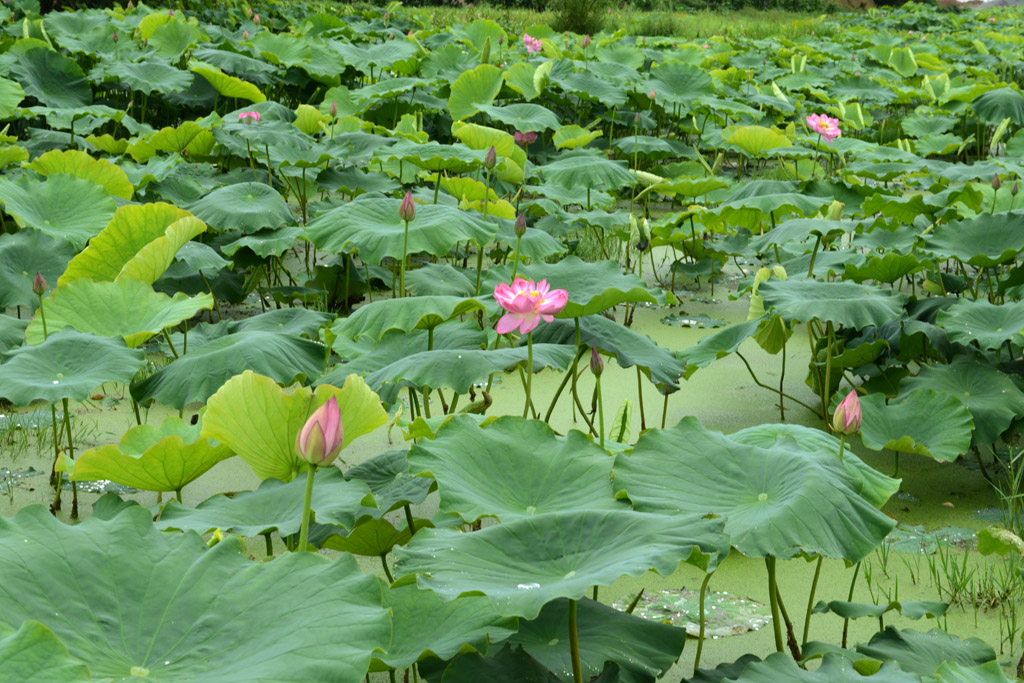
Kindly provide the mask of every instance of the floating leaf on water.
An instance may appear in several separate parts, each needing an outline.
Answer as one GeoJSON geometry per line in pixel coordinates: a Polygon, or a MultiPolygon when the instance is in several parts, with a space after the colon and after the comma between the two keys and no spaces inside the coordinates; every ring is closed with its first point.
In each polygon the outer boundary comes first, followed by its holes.
{"type": "MultiPolygon", "coordinates": [[[[138,493],[138,489],[118,484],[109,480],[98,480],[96,481],[83,481],[75,482],[79,493],[93,493],[100,494],[113,493],[119,495],[124,495],[138,493]]],[[[72,482],[65,478],[62,484],[63,490],[70,491],[73,489],[72,482]]]]}
{"type": "Polygon", "coordinates": [[[712,318],[706,314],[690,315],[683,311],[677,313],[673,313],[661,318],[661,323],[681,327],[698,328],[702,329],[723,327],[728,323],[722,319],[712,318]]]}
{"type": "MultiPolygon", "coordinates": [[[[737,635],[757,630],[771,621],[770,609],[761,603],[723,591],[709,591],[705,599],[706,624],[705,637],[718,638],[737,635]]],[[[645,592],[632,614],[649,619],[685,628],[688,634],[695,637],[699,635],[699,592],[684,588],[645,592]]],[[[627,595],[613,604],[617,609],[626,610],[634,597],[627,595]]]]}
{"type": "Polygon", "coordinates": [[[928,531],[921,525],[908,525],[900,524],[886,537],[885,541],[892,551],[919,554],[932,554],[937,552],[939,543],[962,549],[973,548],[976,544],[975,532],[969,528],[949,526],[928,531]]]}
{"type": "Polygon", "coordinates": [[[4,467],[0,467],[0,484],[13,487],[19,486],[26,478],[35,477],[45,474],[46,472],[38,471],[31,467],[24,470],[14,470],[4,467]]]}

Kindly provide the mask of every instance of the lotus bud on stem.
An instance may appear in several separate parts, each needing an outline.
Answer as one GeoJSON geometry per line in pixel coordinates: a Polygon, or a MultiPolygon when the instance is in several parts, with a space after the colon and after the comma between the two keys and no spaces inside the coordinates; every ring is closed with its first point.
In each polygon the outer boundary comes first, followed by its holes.
{"type": "Polygon", "coordinates": [[[605,445],[605,433],[604,420],[603,399],[601,389],[601,375],[603,374],[604,366],[603,360],[599,351],[596,347],[591,347],[590,367],[591,371],[595,378],[596,386],[596,393],[598,406],[599,428],[599,435],[600,445],[603,449],[605,445]]]}
{"type": "Polygon", "coordinates": [[[407,191],[399,207],[399,216],[404,222],[404,232],[403,255],[400,267],[399,292],[398,295],[400,298],[405,296],[405,281],[406,263],[408,251],[408,235],[409,223],[415,219],[416,210],[414,201],[411,192],[407,191]]]}
{"type": "Polygon", "coordinates": [[[516,242],[513,257],[513,269],[511,279],[515,280],[519,263],[519,255],[522,238],[526,231],[527,226],[526,224],[525,213],[520,213],[517,217],[514,223],[513,230],[516,236],[516,242]]]}
{"type": "Polygon", "coordinates": [[[298,550],[305,551],[308,544],[308,532],[311,519],[311,502],[315,475],[318,468],[331,465],[338,455],[344,442],[344,433],[337,398],[333,395],[329,401],[318,408],[308,419],[298,434],[296,440],[296,450],[300,458],[309,463],[305,492],[298,550]]]}

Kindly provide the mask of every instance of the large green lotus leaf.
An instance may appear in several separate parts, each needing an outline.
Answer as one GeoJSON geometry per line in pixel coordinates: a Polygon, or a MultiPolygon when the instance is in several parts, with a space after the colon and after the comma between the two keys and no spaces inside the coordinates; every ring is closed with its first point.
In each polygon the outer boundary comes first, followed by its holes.
{"type": "Polygon", "coordinates": [[[487,307],[478,299],[450,296],[421,296],[405,298],[380,300],[362,306],[348,317],[337,320],[331,328],[336,335],[356,340],[363,335],[369,335],[377,342],[390,330],[399,330],[408,332],[414,329],[431,329],[457,316],[478,311],[487,312],[487,307]]]}
{"type": "Polygon", "coordinates": [[[194,62],[190,65],[189,70],[203,77],[221,95],[225,97],[242,99],[255,103],[266,102],[266,97],[256,85],[224,73],[210,65],[205,65],[199,62],[194,62]]]}
{"type": "Polygon", "coordinates": [[[625,104],[628,96],[626,87],[615,83],[610,79],[604,79],[589,71],[575,71],[569,60],[560,60],[549,72],[550,80],[560,86],[562,90],[586,100],[615,108],[625,104]]]}
{"type": "Polygon", "coordinates": [[[295,444],[296,436],[312,412],[333,396],[337,397],[344,433],[344,448],[348,448],[352,441],[386,423],[387,418],[378,398],[359,376],[350,376],[341,389],[328,385],[318,386],[315,391],[300,387],[286,393],[273,379],[248,371],[229,379],[209,400],[203,422],[202,434],[227,446],[244,459],[261,478],[274,478],[290,482],[299,471],[306,469],[306,463],[297,454],[295,444]]]}
{"type": "MultiPolygon", "coordinates": [[[[151,262],[150,256],[162,253],[175,244],[181,246],[191,238],[188,227],[178,227],[172,233],[170,227],[182,219],[191,216],[188,212],[166,203],[159,202],[139,205],[126,205],[119,208],[107,226],[89,242],[88,246],[71,261],[57,284],[63,284],[83,278],[99,281],[114,281],[128,264],[137,258],[144,262],[151,262]],[[151,253],[146,247],[162,237],[164,242],[153,245],[151,253]],[[140,256],[144,250],[148,253],[145,257],[140,256]]],[[[164,270],[171,264],[166,263],[164,270]]]]}
{"type": "Polygon", "coordinates": [[[685,365],[684,378],[688,379],[699,369],[708,366],[712,362],[737,351],[744,341],[757,332],[764,318],[758,318],[732,325],[712,334],[702,338],[697,344],[686,349],[679,353],[680,359],[685,365]]]}
{"type": "Polygon", "coordinates": [[[40,272],[50,286],[56,283],[75,253],[75,249],[65,242],[56,240],[34,229],[25,229],[12,234],[0,234],[0,309],[17,306],[25,306],[31,309],[38,305],[38,299],[31,289],[36,272],[40,272]]]}
{"type": "Polygon", "coordinates": [[[200,426],[188,424],[176,417],[169,417],[160,426],[142,425],[131,428],[122,436],[120,444],[91,449],[80,455],[74,462],[71,481],[86,481],[109,480],[123,485],[150,491],[172,492],[178,490],[196,479],[222,460],[232,456],[230,449],[223,445],[216,445],[200,436],[200,426]]]}
{"type": "Polygon", "coordinates": [[[92,91],[84,73],[75,61],[68,57],[45,47],[33,47],[18,55],[16,59],[9,62],[10,76],[17,80],[24,89],[26,95],[34,97],[47,106],[58,108],[65,107],[79,107],[89,105],[92,101],[92,91]]]}
{"type": "Polygon", "coordinates": [[[572,156],[564,156],[542,166],[538,169],[547,180],[567,188],[599,188],[615,190],[625,186],[631,186],[635,181],[634,176],[629,171],[624,163],[607,159],[604,155],[596,155],[584,153],[572,153],[572,156]]]}
{"type": "Polygon", "coordinates": [[[172,153],[179,153],[190,146],[195,141],[211,134],[208,128],[195,121],[186,121],[177,126],[167,126],[161,129],[149,138],[148,143],[156,150],[172,153]]]}
{"type": "Polygon", "coordinates": [[[499,121],[520,132],[538,132],[561,129],[561,124],[557,116],[549,109],[540,105],[528,103],[517,103],[504,106],[479,106],[478,109],[486,114],[492,119],[499,121]]]}
{"type": "Polygon", "coordinates": [[[271,256],[282,256],[295,245],[295,240],[303,236],[303,230],[297,226],[284,226],[277,229],[267,229],[241,237],[231,242],[224,244],[221,248],[221,252],[228,256],[233,256],[240,248],[247,248],[262,258],[267,258],[271,256]]]}
{"type": "Polygon", "coordinates": [[[161,60],[149,58],[138,62],[118,61],[103,65],[104,73],[108,76],[113,76],[129,86],[131,90],[149,94],[156,92],[164,94],[188,90],[192,85],[194,76],[190,73],[176,68],[161,60]]]}
{"type": "MultiPolygon", "coordinates": [[[[311,242],[319,248],[334,253],[357,253],[362,260],[372,264],[380,264],[386,256],[398,260],[402,258],[405,226],[399,215],[399,200],[374,198],[346,203],[318,217],[306,226],[306,233],[311,242]]],[[[456,243],[471,240],[480,247],[493,239],[497,231],[497,224],[484,222],[475,212],[463,211],[451,206],[438,204],[417,206],[415,219],[408,224],[408,250],[410,254],[425,252],[436,256],[447,254],[456,243]]]]}
{"type": "Polygon", "coordinates": [[[209,293],[191,297],[179,292],[173,298],[153,290],[149,284],[136,279],[127,279],[114,282],[99,282],[81,278],[59,286],[42,301],[42,315],[38,310],[26,330],[27,344],[39,344],[44,340],[43,315],[48,330],[53,331],[68,327],[84,332],[111,337],[123,337],[129,347],[137,347],[165,328],[189,319],[201,310],[213,308],[213,298],[209,293]]]}
{"type": "Polygon", "coordinates": [[[138,506],[126,509],[109,521],[90,519],[72,527],[55,520],[43,506],[29,506],[12,519],[0,518],[0,563],[5,589],[0,595],[0,614],[7,625],[34,618],[52,630],[75,658],[88,666],[93,677],[118,680],[141,677],[154,681],[207,680],[242,682],[269,678],[278,681],[333,681],[358,683],[366,673],[372,651],[388,646],[392,632],[377,578],[362,574],[351,557],[329,560],[314,553],[289,553],[264,563],[249,560],[242,539],[230,536],[210,549],[197,534],[167,534],[154,529],[149,511],[138,506]],[[331,639],[332,647],[323,647],[324,639],[331,639]]]}
{"type": "Polygon", "coordinates": [[[992,350],[999,348],[1008,342],[1018,346],[1024,343],[1022,332],[1024,325],[1024,302],[1007,302],[997,306],[984,300],[957,299],[949,308],[939,311],[936,318],[936,324],[946,329],[948,337],[951,341],[966,345],[976,342],[981,349],[992,350]]]}
{"type": "Polygon", "coordinates": [[[424,440],[414,445],[408,455],[410,472],[432,476],[438,483],[441,511],[456,513],[469,523],[485,516],[494,516],[504,521],[550,512],[580,510],[611,510],[623,508],[614,499],[610,478],[613,461],[605,451],[580,432],[572,429],[565,438],[560,438],[543,422],[508,416],[499,418],[484,429],[469,416],[454,416],[441,428],[433,440],[424,440]]]}
{"type": "Polygon", "coordinates": [[[592,585],[608,585],[623,575],[639,576],[651,569],[666,577],[683,561],[713,571],[720,556],[726,555],[728,540],[721,534],[722,520],[640,513],[629,510],[586,510],[548,513],[494,525],[468,535],[447,529],[425,529],[415,534],[405,548],[396,548],[396,570],[400,575],[416,574],[419,587],[433,590],[446,600],[465,594],[486,594],[499,614],[535,619],[544,605],[560,596],[578,600],[592,585]]]}
{"type": "Polygon", "coordinates": [[[127,348],[120,340],[98,337],[66,329],[51,333],[45,342],[36,346],[23,346],[8,352],[5,362],[0,367],[0,394],[16,405],[26,406],[36,399],[54,403],[63,398],[85,400],[94,388],[107,381],[128,382],[145,362],[144,354],[140,351],[127,348]]]}
{"type": "Polygon", "coordinates": [[[454,173],[463,173],[483,164],[485,152],[473,150],[461,144],[448,145],[432,141],[418,143],[405,139],[400,139],[396,144],[386,147],[382,147],[375,156],[384,161],[396,158],[412,163],[421,168],[432,171],[448,171],[454,173]]]}
{"type": "Polygon", "coordinates": [[[997,125],[1007,118],[1019,126],[1024,124],[1024,97],[1016,90],[1007,87],[988,91],[978,96],[971,102],[971,106],[980,120],[990,125],[997,125]]]}
{"type": "Polygon", "coordinates": [[[0,120],[4,120],[12,118],[17,111],[20,104],[24,99],[25,93],[21,86],[16,82],[5,78],[0,77],[0,120]]]}
{"type": "MultiPolygon", "coordinates": [[[[172,501],[165,507],[156,526],[163,530],[174,529],[205,534],[216,529],[250,537],[277,531],[281,537],[292,535],[299,531],[303,510],[303,498],[307,477],[300,477],[286,484],[273,478],[263,481],[257,491],[243,491],[231,495],[218,494],[204,501],[193,509],[172,501]]],[[[348,528],[354,527],[360,507],[371,493],[365,483],[346,481],[335,466],[320,469],[316,474],[311,507],[318,523],[339,525],[348,528]]]]}
{"type": "Polygon", "coordinates": [[[752,156],[758,156],[767,151],[782,147],[789,147],[793,144],[785,135],[770,128],[759,126],[742,126],[735,129],[726,141],[730,144],[737,146],[752,156]]]}
{"type": "MultiPolygon", "coordinates": [[[[520,266],[517,276],[537,281],[547,279],[551,289],[566,289],[570,297],[564,309],[555,317],[562,318],[581,317],[598,313],[624,302],[642,302],[658,305],[672,304],[676,302],[674,295],[656,288],[649,288],[644,280],[633,274],[625,274],[617,261],[585,262],[575,256],[570,256],[555,263],[536,263],[520,266]]],[[[483,291],[492,293],[498,282],[511,282],[511,266],[503,266],[489,269],[485,277],[487,283],[483,291]]]]}
{"type": "MultiPolygon", "coordinates": [[[[436,660],[426,659],[417,666],[427,680],[442,680],[452,683],[478,683],[482,681],[493,683],[562,683],[563,679],[558,677],[521,647],[514,648],[507,643],[502,649],[490,657],[484,657],[477,653],[465,653],[457,656],[450,662],[437,663],[436,660]]],[[[618,676],[610,679],[601,678],[592,680],[587,683],[618,683],[618,676]]],[[[609,667],[615,666],[609,662],[609,667]]]]}
{"type": "Polygon", "coordinates": [[[149,43],[156,48],[157,56],[167,58],[171,60],[176,60],[188,49],[195,46],[199,41],[205,37],[198,28],[190,23],[175,19],[165,23],[157,28],[149,38],[149,43]]]}
{"type": "MultiPolygon", "coordinates": [[[[686,629],[632,615],[604,604],[584,598],[577,603],[577,629],[581,667],[587,681],[599,675],[607,661],[614,662],[630,675],[626,680],[647,683],[652,683],[666,673],[681,655],[686,639],[686,629]]],[[[566,625],[568,621],[569,601],[563,597],[546,604],[536,619],[529,621],[520,621],[518,632],[509,639],[510,644],[520,646],[553,672],[572,672],[572,667],[566,625]]]]}
{"type": "Polygon", "coordinates": [[[67,649],[45,625],[33,620],[25,620],[17,631],[9,630],[0,622],[0,669],[3,673],[4,680],[22,683],[48,683],[55,680],[64,681],[91,681],[92,679],[85,665],[71,658],[67,649]]]}
{"type": "MultiPolygon", "coordinates": [[[[528,259],[534,262],[542,262],[550,256],[564,254],[567,250],[566,244],[543,230],[528,227],[519,242],[519,260],[528,259]]],[[[514,248],[517,241],[512,221],[504,220],[499,220],[499,229],[495,240],[504,243],[514,248]]],[[[475,287],[475,272],[474,274],[474,289],[475,287]]]]}
{"type": "Polygon", "coordinates": [[[941,225],[932,233],[926,237],[926,251],[942,259],[951,258],[979,267],[991,267],[1014,259],[1024,248],[1024,209],[994,214],[989,214],[941,225]]]}
{"type": "Polygon", "coordinates": [[[904,670],[925,676],[932,676],[944,662],[956,663],[972,667],[996,660],[996,655],[992,648],[976,637],[963,640],[938,629],[934,629],[926,633],[910,630],[899,630],[890,626],[873,636],[868,644],[857,644],[854,649],[861,654],[883,661],[896,662],[904,670]]]}
{"type": "Polygon", "coordinates": [[[737,225],[753,231],[759,231],[763,223],[769,222],[773,214],[777,220],[782,216],[792,213],[796,213],[806,216],[811,216],[833,201],[832,197],[814,197],[793,193],[780,193],[743,197],[726,202],[715,209],[702,215],[702,222],[711,229],[723,225],[737,225]]]}
{"type": "MultiPolygon", "coordinates": [[[[449,387],[461,394],[468,392],[471,386],[485,380],[493,373],[500,373],[526,363],[529,350],[525,347],[485,350],[436,349],[409,355],[367,375],[366,381],[369,386],[378,390],[388,382],[401,386],[426,387],[449,387]]],[[[572,346],[549,344],[534,344],[533,371],[538,372],[547,367],[566,370],[571,364],[576,351],[572,346]]],[[[345,365],[341,365],[330,376],[320,378],[318,382],[331,381],[331,377],[343,377],[347,374],[345,365]]]]}
{"type": "Polygon", "coordinates": [[[843,234],[852,232],[862,223],[849,221],[818,219],[790,219],[779,224],[774,228],[751,240],[749,246],[757,253],[762,253],[773,245],[785,246],[792,249],[791,242],[805,242],[811,237],[833,238],[843,234]]]}
{"type": "Polygon", "coordinates": [[[922,368],[917,376],[904,379],[900,386],[901,391],[908,392],[917,389],[929,389],[958,398],[969,410],[974,423],[973,445],[989,444],[995,441],[1014,419],[1024,415],[1024,394],[1007,375],[988,365],[959,354],[949,365],[928,365],[922,368]]]}
{"type": "MultiPolygon", "coordinates": [[[[803,451],[810,455],[832,459],[838,459],[839,447],[839,439],[819,429],[815,429],[793,424],[774,423],[757,425],[729,434],[728,438],[737,442],[765,448],[779,448],[803,451]]],[[[854,482],[860,494],[877,508],[881,508],[899,491],[900,480],[891,478],[879,472],[856,456],[850,449],[846,449],[841,466],[854,482]]]]}
{"type": "MultiPolygon", "coordinates": [[[[678,380],[685,367],[671,351],[659,346],[648,337],[600,315],[589,315],[580,318],[580,342],[588,346],[599,348],[602,352],[614,355],[620,366],[626,368],[636,365],[645,370],[652,383],[661,391],[669,393],[678,389],[678,380]]],[[[557,320],[550,324],[544,325],[534,330],[535,341],[562,344],[575,344],[575,324],[566,320],[557,320]]]]}
{"type": "Polygon", "coordinates": [[[263,183],[245,182],[218,188],[189,206],[190,210],[214,229],[221,231],[237,230],[247,234],[256,232],[264,228],[275,228],[294,221],[291,211],[282,196],[273,188],[263,183]]]}
{"type": "Polygon", "coordinates": [[[616,489],[622,489],[638,510],[692,514],[716,514],[726,517],[726,531],[734,547],[747,556],[791,557],[805,551],[857,562],[877,547],[896,524],[859,493],[858,482],[846,474],[838,460],[800,450],[774,447],[766,448],[739,443],[720,433],[707,430],[694,418],[686,417],[670,430],[651,430],[642,435],[631,453],[617,456],[614,473],[616,489]]]}
{"type": "Polygon", "coordinates": [[[766,306],[772,307],[782,317],[802,322],[813,320],[856,329],[875,326],[900,318],[907,297],[885,288],[848,282],[824,282],[806,279],[791,278],[784,281],[771,281],[761,284],[758,292],[763,298],[766,306]]]}
{"type": "Polygon", "coordinates": [[[360,481],[368,485],[374,497],[377,509],[383,514],[408,504],[417,504],[422,502],[436,485],[435,481],[425,477],[417,477],[411,475],[407,458],[408,450],[396,450],[386,452],[363,462],[345,472],[346,479],[360,481]]]}
{"type": "Polygon", "coordinates": [[[5,211],[19,221],[23,226],[36,228],[52,237],[65,241],[80,249],[109,223],[116,209],[114,198],[103,188],[94,182],[66,174],[56,174],[41,182],[23,176],[14,181],[0,177],[0,203],[4,204],[5,211]]]}
{"type": "Polygon", "coordinates": [[[56,174],[67,174],[91,181],[103,187],[110,194],[130,201],[134,193],[134,187],[123,170],[104,159],[95,159],[85,152],[77,150],[50,150],[36,159],[29,167],[45,177],[56,174]]]}
{"type": "Polygon", "coordinates": [[[881,257],[873,257],[864,265],[859,267],[851,263],[846,264],[843,278],[859,283],[869,280],[879,283],[892,284],[910,274],[918,272],[926,267],[925,263],[921,262],[915,254],[902,254],[890,252],[881,257]]]}
{"type": "Polygon", "coordinates": [[[511,617],[503,617],[496,612],[488,599],[482,596],[464,596],[454,600],[442,601],[434,592],[420,589],[413,583],[392,588],[384,593],[384,605],[392,610],[393,635],[391,645],[384,654],[377,654],[373,660],[393,669],[401,670],[426,657],[449,659],[461,653],[476,652],[486,654],[492,644],[502,642],[516,632],[518,619],[511,617]]]}
{"type": "Polygon", "coordinates": [[[681,102],[691,100],[701,95],[711,95],[714,91],[713,80],[709,73],[697,66],[677,61],[665,61],[650,70],[650,79],[658,96],[664,95],[670,102],[681,102]]]}
{"type": "MultiPolygon", "coordinates": [[[[209,342],[189,352],[145,379],[132,383],[131,394],[139,402],[154,399],[180,410],[189,403],[206,401],[229,379],[248,370],[261,373],[282,384],[303,381],[318,374],[324,363],[323,347],[318,343],[299,337],[264,331],[253,331],[230,334],[209,342]]],[[[262,478],[275,475],[261,474],[262,478]]],[[[225,444],[224,439],[213,437],[225,444]]]]}
{"type": "Polygon", "coordinates": [[[448,109],[453,120],[461,120],[471,116],[479,111],[480,105],[490,105],[500,91],[504,78],[502,70],[495,66],[487,64],[481,64],[471,70],[463,73],[452,83],[450,88],[451,92],[448,101],[448,109]]]}
{"type": "Polygon", "coordinates": [[[505,158],[509,158],[520,171],[520,178],[518,182],[522,182],[521,173],[526,164],[527,159],[525,151],[516,143],[512,134],[500,129],[476,124],[467,124],[460,122],[454,122],[452,128],[452,135],[473,150],[487,150],[493,146],[499,159],[499,164],[495,170],[496,174],[500,171],[502,162],[505,158]]]}
{"type": "Polygon", "coordinates": [[[823,658],[821,665],[813,671],[804,670],[786,653],[773,653],[761,662],[754,661],[746,665],[738,676],[725,678],[692,678],[691,683],[699,681],[734,681],[738,683],[778,683],[782,681],[800,683],[920,683],[920,676],[902,671],[896,663],[887,662],[872,676],[864,676],[855,667],[851,659],[839,653],[829,652],[823,658]]]}
{"type": "MultiPolygon", "coordinates": [[[[377,557],[387,554],[396,546],[408,543],[412,535],[405,523],[400,530],[386,519],[372,516],[360,518],[359,523],[350,531],[346,533],[338,526],[326,526],[320,527],[327,536],[320,543],[320,547],[369,557],[377,557]]],[[[431,524],[425,520],[417,520],[415,529],[419,530],[431,524]]],[[[315,537],[311,530],[311,543],[315,537]]]]}

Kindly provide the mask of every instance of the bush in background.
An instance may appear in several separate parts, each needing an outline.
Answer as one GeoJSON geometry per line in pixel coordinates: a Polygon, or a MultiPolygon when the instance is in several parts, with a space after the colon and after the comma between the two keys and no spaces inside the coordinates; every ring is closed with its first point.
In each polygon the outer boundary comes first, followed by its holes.
{"type": "Polygon", "coordinates": [[[581,35],[596,34],[603,29],[607,12],[610,5],[609,0],[550,0],[547,8],[555,13],[555,18],[551,28],[559,32],[568,31],[581,35]]]}

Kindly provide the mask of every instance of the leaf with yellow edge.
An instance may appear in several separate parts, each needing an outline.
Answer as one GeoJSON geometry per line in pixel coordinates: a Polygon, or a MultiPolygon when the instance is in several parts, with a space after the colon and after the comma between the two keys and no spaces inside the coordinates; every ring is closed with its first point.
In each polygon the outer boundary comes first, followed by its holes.
{"type": "Polygon", "coordinates": [[[165,234],[147,244],[130,260],[123,267],[115,280],[130,279],[139,280],[149,284],[156,282],[173,262],[178,251],[193,238],[206,230],[206,224],[193,216],[185,216],[167,227],[165,234]]]}
{"type": "MultiPolygon", "coordinates": [[[[86,248],[72,259],[57,285],[62,285],[77,279],[86,278],[97,281],[114,281],[128,265],[145,247],[159,238],[166,238],[173,243],[179,243],[178,249],[199,232],[194,232],[185,239],[168,237],[169,227],[182,219],[193,215],[168,203],[157,202],[140,205],[125,205],[118,209],[109,223],[89,244],[86,248]]],[[[162,269],[150,283],[154,282],[163,273],[162,269]]],[[[163,269],[170,265],[169,260],[163,269]]]]}
{"type": "Polygon", "coordinates": [[[342,389],[328,385],[320,385],[314,390],[302,387],[285,390],[272,379],[248,370],[231,378],[208,400],[201,435],[226,445],[246,461],[260,478],[275,478],[288,482],[308,466],[296,452],[296,436],[312,412],[333,396],[337,397],[344,434],[344,449],[356,439],[387,423],[387,417],[378,397],[358,375],[349,375],[342,389]]]}
{"type": "Polygon", "coordinates": [[[294,126],[307,135],[312,135],[320,130],[322,124],[329,121],[329,117],[323,114],[316,108],[310,105],[304,104],[300,104],[295,111],[297,116],[293,124],[294,126]]]}
{"type": "Polygon", "coordinates": [[[496,153],[499,158],[503,157],[513,160],[519,167],[525,167],[526,159],[526,152],[516,144],[513,135],[502,130],[477,124],[468,124],[456,121],[452,126],[452,132],[455,137],[472,149],[485,150],[494,145],[496,153]]]}
{"type": "Polygon", "coordinates": [[[777,148],[791,146],[791,141],[784,135],[777,131],[770,128],[759,126],[742,126],[735,129],[733,133],[727,138],[727,142],[739,147],[752,156],[757,156],[765,151],[777,148]]]}
{"type": "Polygon", "coordinates": [[[204,77],[219,94],[226,97],[244,99],[254,103],[265,102],[266,98],[256,85],[224,73],[214,67],[197,62],[193,62],[190,66],[191,71],[204,77]]]}
{"type": "Polygon", "coordinates": [[[122,169],[106,160],[93,158],[87,152],[76,150],[63,150],[55,149],[47,152],[36,159],[29,167],[44,176],[60,173],[70,174],[97,183],[113,195],[130,200],[134,192],[134,186],[122,169]]]}
{"type": "Polygon", "coordinates": [[[534,82],[535,67],[527,62],[517,62],[504,72],[505,82],[513,89],[521,93],[525,100],[530,101],[536,98],[539,94],[534,82]]]}
{"type": "MultiPolygon", "coordinates": [[[[194,316],[201,310],[213,308],[213,298],[208,292],[191,298],[180,292],[173,297],[154,291],[147,283],[130,279],[113,282],[96,282],[85,278],[56,287],[43,301],[41,310],[45,316],[47,331],[51,334],[66,327],[104,337],[123,337],[129,348],[136,348],[167,327],[175,325],[194,316]]],[[[26,343],[31,346],[44,342],[44,330],[38,309],[26,330],[26,343]]]]}
{"type": "Polygon", "coordinates": [[[145,40],[149,40],[157,29],[174,19],[166,13],[152,13],[143,18],[139,23],[138,28],[141,39],[145,40]]]}
{"type": "Polygon", "coordinates": [[[129,145],[128,140],[115,138],[109,134],[104,134],[99,136],[91,134],[86,137],[86,140],[99,149],[104,152],[111,155],[120,155],[126,152],[129,145]]]}
{"type": "Polygon", "coordinates": [[[174,492],[196,479],[219,462],[234,455],[226,445],[214,443],[200,436],[201,425],[192,425],[177,417],[169,417],[160,426],[144,425],[131,428],[122,437],[119,445],[109,445],[87,451],[74,461],[70,477],[72,481],[110,480],[122,485],[150,491],[174,492]]]}
{"type": "Polygon", "coordinates": [[[461,200],[464,198],[470,201],[480,201],[486,196],[493,201],[498,200],[498,195],[494,189],[490,189],[483,183],[472,178],[458,176],[454,177],[445,177],[441,179],[441,185],[445,191],[457,199],[461,200]]]}
{"type": "Polygon", "coordinates": [[[554,133],[553,140],[556,148],[561,149],[565,148],[572,149],[585,146],[602,135],[601,131],[592,131],[577,125],[564,126],[554,133]]]}
{"type": "Polygon", "coordinates": [[[0,170],[8,165],[20,163],[28,160],[29,156],[28,151],[22,147],[14,145],[8,145],[4,146],[0,146],[0,170]]]}
{"type": "MultiPolygon", "coordinates": [[[[514,206],[506,200],[498,199],[500,200],[488,202],[487,213],[488,216],[494,216],[514,221],[517,216],[514,206]]],[[[477,212],[483,214],[484,209],[482,199],[475,201],[468,201],[459,205],[477,212]]]]}
{"type": "Polygon", "coordinates": [[[207,129],[194,121],[187,121],[176,127],[165,127],[150,137],[149,142],[158,150],[166,152],[177,153],[186,148],[198,136],[207,129]]]}

